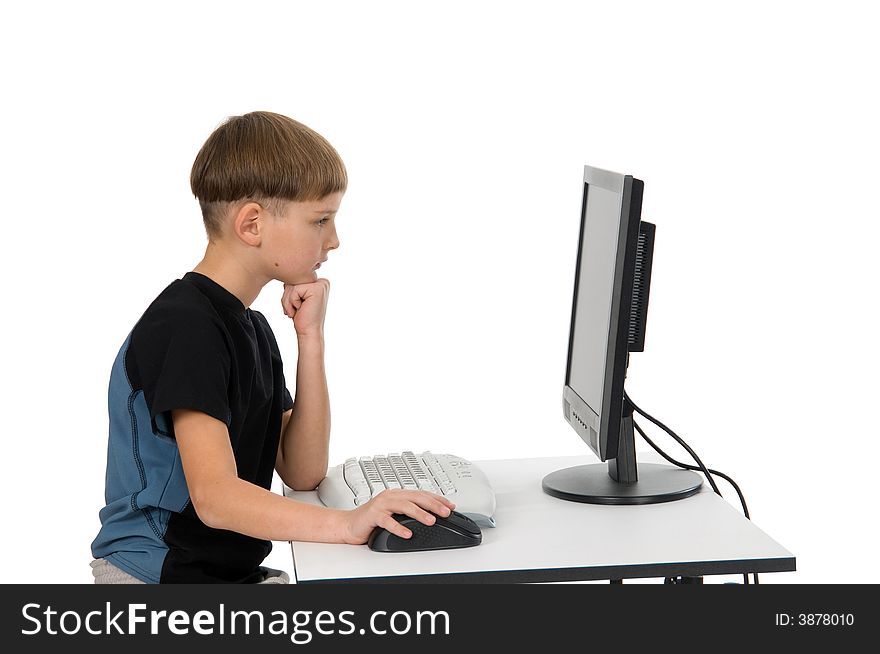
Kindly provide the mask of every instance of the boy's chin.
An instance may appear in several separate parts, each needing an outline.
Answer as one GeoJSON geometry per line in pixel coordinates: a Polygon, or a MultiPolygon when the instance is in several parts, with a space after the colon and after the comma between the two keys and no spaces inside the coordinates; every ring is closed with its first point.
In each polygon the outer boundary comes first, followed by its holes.
{"type": "Polygon", "coordinates": [[[314,282],[318,279],[318,275],[316,269],[307,273],[302,274],[285,279],[278,278],[279,280],[288,285],[294,285],[309,284],[314,282]]]}

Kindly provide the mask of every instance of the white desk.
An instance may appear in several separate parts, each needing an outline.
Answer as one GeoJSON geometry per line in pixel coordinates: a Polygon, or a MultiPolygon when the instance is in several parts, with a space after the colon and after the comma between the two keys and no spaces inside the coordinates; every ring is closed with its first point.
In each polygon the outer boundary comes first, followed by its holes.
{"type": "MultiPolygon", "coordinates": [[[[400,553],[375,553],[366,546],[291,542],[296,582],[535,582],[713,575],[752,572],[795,571],[795,557],[705,485],[694,497],[667,503],[636,506],[603,506],[563,501],[543,493],[540,483],[545,474],[561,468],[595,462],[594,457],[557,457],[534,459],[474,461],[488,476],[496,495],[496,528],[483,528],[483,543],[477,547],[439,551],[400,553]]],[[[316,492],[297,492],[285,487],[285,496],[319,505],[316,492]]]]}

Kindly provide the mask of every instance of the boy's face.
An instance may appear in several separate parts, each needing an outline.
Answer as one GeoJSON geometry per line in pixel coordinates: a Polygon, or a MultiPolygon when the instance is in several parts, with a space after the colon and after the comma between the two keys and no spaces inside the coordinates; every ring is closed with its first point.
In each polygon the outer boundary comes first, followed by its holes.
{"type": "Polygon", "coordinates": [[[264,235],[263,244],[266,266],[271,277],[288,284],[301,284],[315,282],[319,264],[327,260],[329,251],[340,247],[334,220],[344,193],[338,192],[315,201],[287,202],[283,214],[270,217],[264,224],[264,235]]]}

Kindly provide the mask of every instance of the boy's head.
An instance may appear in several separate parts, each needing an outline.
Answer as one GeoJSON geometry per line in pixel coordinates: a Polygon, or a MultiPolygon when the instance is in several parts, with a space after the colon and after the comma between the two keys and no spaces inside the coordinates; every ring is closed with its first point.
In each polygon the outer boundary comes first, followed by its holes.
{"type": "Polygon", "coordinates": [[[191,174],[191,190],[199,201],[208,238],[212,243],[224,239],[231,233],[266,250],[273,277],[289,283],[301,283],[305,280],[300,269],[308,259],[318,256],[310,265],[326,257],[326,251],[337,246],[333,216],[347,187],[347,173],[339,154],[323,137],[303,124],[280,114],[259,111],[228,118],[210,135],[195,159],[191,174]],[[291,248],[299,251],[297,263],[290,260],[291,248]]]}
{"type": "Polygon", "coordinates": [[[191,173],[191,190],[199,201],[209,238],[220,236],[224,219],[228,217],[232,203],[243,200],[255,200],[281,208],[284,201],[310,201],[319,200],[331,194],[345,191],[347,186],[347,171],[337,151],[320,135],[301,123],[280,114],[259,111],[228,118],[210,135],[195,159],[191,173]]]}

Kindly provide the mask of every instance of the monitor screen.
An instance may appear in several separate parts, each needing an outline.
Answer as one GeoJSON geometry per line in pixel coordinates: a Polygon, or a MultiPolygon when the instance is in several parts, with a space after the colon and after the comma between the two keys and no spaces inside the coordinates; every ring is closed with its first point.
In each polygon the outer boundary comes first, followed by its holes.
{"type": "Polygon", "coordinates": [[[566,418],[581,437],[603,461],[616,457],[628,345],[627,340],[643,186],[639,179],[586,166],[584,172],[584,185],[564,392],[564,409],[566,418]]]}
{"type": "Polygon", "coordinates": [[[583,246],[577,273],[579,292],[573,303],[568,375],[566,382],[596,415],[600,415],[605,381],[604,373],[608,349],[609,331],[614,283],[615,261],[619,232],[619,219],[622,199],[620,194],[600,186],[590,185],[583,223],[583,246]]]}

